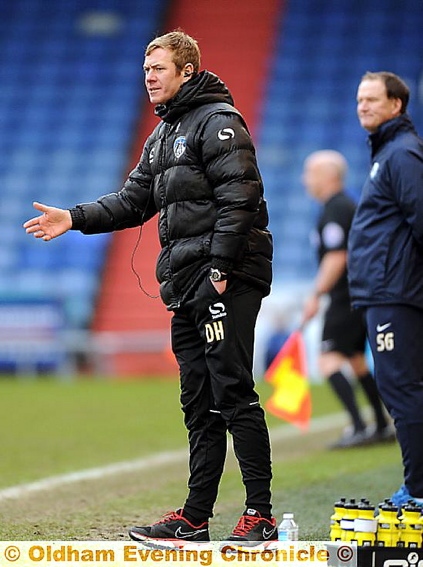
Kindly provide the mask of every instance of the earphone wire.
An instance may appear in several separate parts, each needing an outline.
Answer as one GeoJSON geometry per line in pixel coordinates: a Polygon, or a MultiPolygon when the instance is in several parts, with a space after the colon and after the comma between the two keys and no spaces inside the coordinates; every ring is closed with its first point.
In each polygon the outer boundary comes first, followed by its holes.
{"type": "Polygon", "coordinates": [[[159,294],[155,295],[150,294],[143,286],[140,274],[138,272],[135,266],[135,255],[138,249],[139,245],[141,241],[143,225],[140,225],[139,232],[136,243],[131,255],[131,269],[137,280],[138,285],[142,292],[148,297],[152,299],[156,299],[159,298],[159,294]]]}

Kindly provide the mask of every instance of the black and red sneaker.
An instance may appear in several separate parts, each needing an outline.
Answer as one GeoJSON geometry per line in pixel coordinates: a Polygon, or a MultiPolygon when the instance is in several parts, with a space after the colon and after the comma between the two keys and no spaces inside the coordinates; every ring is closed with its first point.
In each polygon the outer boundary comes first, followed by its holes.
{"type": "Polygon", "coordinates": [[[187,541],[206,542],[210,541],[208,526],[208,521],[204,522],[199,525],[194,525],[183,516],[183,509],[180,509],[166,514],[157,522],[149,526],[136,526],[129,529],[129,535],[133,540],[143,542],[147,541],[168,540],[180,540],[187,541]]]}
{"type": "Polygon", "coordinates": [[[260,513],[256,510],[250,508],[246,510],[245,515],[242,515],[232,533],[226,541],[231,542],[238,542],[245,546],[252,545],[256,545],[257,543],[274,541],[278,539],[277,527],[275,518],[269,519],[262,517],[260,513]]]}

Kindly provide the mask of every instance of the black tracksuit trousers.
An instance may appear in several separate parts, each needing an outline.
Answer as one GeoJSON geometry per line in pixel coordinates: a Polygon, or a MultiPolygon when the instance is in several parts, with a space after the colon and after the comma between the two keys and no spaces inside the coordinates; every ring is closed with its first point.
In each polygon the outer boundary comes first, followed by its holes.
{"type": "Polygon", "coordinates": [[[180,368],[181,402],[189,438],[190,460],[189,492],[184,508],[185,512],[200,520],[212,517],[220,480],[223,472],[227,449],[227,431],[232,435],[235,454],[239,464],[246,493],[245,505],[269,516],[271,512],[270,496],[271,468],[270,443],[264,412],[259,403],[252,374],[254,339],[255,326],[262,299],[262,293],[234,276],[230,276],[226,291],[220,296],[206,274],[198,286],[181,308],[175,311],[172,321],[172,347],[180,368]]]}

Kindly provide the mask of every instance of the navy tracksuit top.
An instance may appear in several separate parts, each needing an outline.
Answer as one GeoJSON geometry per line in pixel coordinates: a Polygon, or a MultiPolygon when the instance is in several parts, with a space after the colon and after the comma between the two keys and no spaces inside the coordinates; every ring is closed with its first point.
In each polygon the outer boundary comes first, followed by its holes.
{"type": "Polygon", "coordinates": [[[372,155],[372,163],[370,172],[366,180],[349,235],[348,258],[348,270],[350,291],[353,307],[361,307],[383,304],[405,304],[423,308],[423,140],[418,136],[408,115],[404,114],[381,125],[378,131],[369,136],[372,155]]]}

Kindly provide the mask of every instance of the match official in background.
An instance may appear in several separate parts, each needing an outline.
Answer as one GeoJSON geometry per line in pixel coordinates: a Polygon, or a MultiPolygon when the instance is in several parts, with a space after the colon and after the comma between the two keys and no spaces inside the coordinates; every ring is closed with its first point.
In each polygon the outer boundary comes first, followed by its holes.
{"type": "Polygon", "coordinates": [[[304,162],[303,182],[309,194],[323,206],[318,222],[314,240],[316,244],[319,266],[315,281],[313,294],[306,300],[303,311],[303,323],[307,322],[319,312],[321,296],[328,296],[329,304],[324,316],[324,323],[319,361],[319,368],[322,376],[327,380],[349,416],[351,423],[339,440],[334,443],[330,448],[345,448],[395,439],[393,427],[387,420],[387,416],[380,399],[374,379],[367,365],[365,354],[366,332],[362,314],[351,310],[347,276],[347,239],[356,206],[344,191],[345,176],[347,171],[347,163],[343,155],[333,150],[314,151],[304,162]],[[367,397],[374,415],[375,423],[374,427],[368,427],[358,405],[354,389],[357,378],[367,397]]]}
{"type": "Polygon", "coordinates": [[[371,168],[363,189],[351,230],[348,257],[350,293],[354,307],[364,311],[369,339],[374,359],[376,381],[381,395],[395,423],[397,437],[401,448],[404,471],[404,483],[391,498],[396,505],[402,505],[411,498],[423,505],[423,140],[419,137],[407,112],[409,88],[401,78],[390,72],[368,72],[362,78],[357,90],[357,114],[362,127],[368,132],[371,151],[371,168]]]}
{"type": "Polygon", "coordinates": [[[160,122],[147,140],[139,162],[119,192],[103,196],[96,201],[65,210],[38,203],[33,204],[42,214],[24,223],[25,231],[46,242],[72,229],[88,234],[108,232],[142,225],[156,217],[162,250],[157,261],[157,273],[162,301],[173,314],[171,326],[172,348],[180,368],[181,402],[189,440],[189,491],[184,506],[152,525],[132,527],[128,533],[138,541],[172,539],[209,541],[209,520],[212,516],[227,453],[227,431],[231,434],[246,493],[245,508],[229,540],[243,542],[277,540],[276,522],[271,513],[271,462],[269,434],[252,375],[255,325],[263,297],[269,294],[272,275],[272,238],[268,228],[268,213],[253,143],[243,117],[233,105],[233,99],[225,84],[213,73],[200,70],[200,51],[195,40],[181,31],[175,31],[156,38],[147,46],[144,62],[145,86],[160,122]]]}

